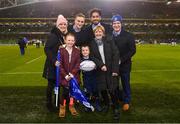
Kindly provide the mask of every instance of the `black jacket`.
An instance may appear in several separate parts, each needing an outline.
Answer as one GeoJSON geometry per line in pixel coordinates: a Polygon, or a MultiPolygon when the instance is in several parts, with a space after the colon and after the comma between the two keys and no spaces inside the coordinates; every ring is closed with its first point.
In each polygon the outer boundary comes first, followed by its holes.
{"type": "Polygon", "coordinates": [[[119,66],[118,64],[119,60],[119,56],[118,51],[113,41],[112,42],[112,38],[104,38],[103,41],[104,54],[105,58],[105,63],[103,63],[98,47],[98,46],[95,40],[92,40],[90,44],[91,51],[91,55],[92,59],[95,63],[97,67],[96,71],[97,87],[99,91],[108,89],[110,90],[114,90],[118,85],[118,81],[114,82],[112,78],[112,72],[118,73],[119,66]],[[104,65],[106,65],[107,69],[107,72],[103,72],[101,69],[101,67],[104,65]]]}
{"type": "MultiPolygon", "coordinates": [[[[93,29],[92,28],[92,24],[88,25],[85,29],[85,31],[86,35],[85,33],[86,39],[86,41],[89,42],[93,40],[95,36],[94,35],[93,29]]],[[[105,34],[108,35],[112,33],[112,29],[110,25],[106,24],[101,22],[100,24],[105,28],[105,34]]]]}
{"type": "Polygon", "coordinates": [[[82,28],[80,32],[75,32],[74,28],[73,30],[73,25],[69,25],[71,26],[68,26],[68,32],[70,32],[74,34],[76,39],[75,45],[77,46],[81,46],[82,44],[86,43],[86,39],[84,26],[83,28],[82,28]]]}
{"type": "Polygon", "coordinates": [[[43,77],[45,77],[47,79],[54,79],[55,81],[56,77],[56,69],[55,65],[57,54],[57,52],[59,48],[59,46],[63,44],[64,42],[63,38],[63,34],[60,31],[60,30],[55,27],[51,30],[51,32],[48,37],[48,39],[45,45],[44,50],[44,51],[46,55],[46,59],[44,67],[43,77]]]}
{"type": "Polygon", "coordinates": [[[119,51],[119,55],[121,63],[120,66],[120,72],[130,72],[131,70],[131,60],[132,56],[136,53],[136,47],[134,38],[132,34],[124,30],[122,30],[120,34],[121,35],[115,36],[117,37],[113,36],[113,38],[117,47],[119,51]]]}

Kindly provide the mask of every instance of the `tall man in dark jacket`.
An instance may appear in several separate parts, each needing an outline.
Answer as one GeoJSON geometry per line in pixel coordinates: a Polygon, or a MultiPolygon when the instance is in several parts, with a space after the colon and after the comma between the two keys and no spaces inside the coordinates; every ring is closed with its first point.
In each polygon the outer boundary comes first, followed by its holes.
{"type": "Polygon", "coordinates": [[[101,10],[97,8],[93,8],[90,12],[90,16],[91,24],[89,25],[85,28],[86,36],[86,41],[89,42],[93,40],[94,40],[94,36],[95,38],[93,30],[96,26],[100,26],[100,25],[104,27],[106,32],[104,33],[106,34],[110,34],[112,33],[112,29],[111,26],[102,22],[101,21],[101,14],[102,16],[101,10]]]}
{"type": "Polygon", "coordinates": [[[122,95],[122,99],[124,103],[123,108],[124,112],[125,111],[129,110],[129,106],[131,99],[130,83],[130,79],[131,63],[131,59],[133,55],[134,55],[136,51],[136,47],[134,38],[132,34],[124,30],[123,31],[122,24],[122,17],[119,15],[114,15],[112,18],[112,22],[113,32],[112,32],[115,43],[119,50],[120,59],[119,66],[119,72],[122,84],[123,90],[122,95]]]}

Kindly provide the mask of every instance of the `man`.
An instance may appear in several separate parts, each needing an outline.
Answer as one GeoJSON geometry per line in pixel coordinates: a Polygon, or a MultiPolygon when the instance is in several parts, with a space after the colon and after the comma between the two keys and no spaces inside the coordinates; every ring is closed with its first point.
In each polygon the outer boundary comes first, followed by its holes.
{"type": "Polygon", "coordinates": [[[68,28],[69,32],[73,33],[75,35],[76,41],[75,45],[78,46],[80,46],[86,42],[85,39],[85,33],[84,29],[85,19],[85,15],[81,13],[78,13],[75,17],[74,24],[69,26],[68,28]]]}
{"type": "Polygon", "coordinates": [[[111,26],[102,22],[101,21],[101,17],[102,13],[101,15],[101,10],[97,8],[95,8],[91,10],[90,13],[90,18],[91,24],[89,25],[85,28],[86,36],[86,41],[91,42],[94,38],[95,37],[93,31],[93,29],[97,26],[98,26],[102,25],[105,29],[106,33],[105,31],[105,34],[111,34],[112,30],[111,26]]]}
{"type": "Polygon", "coordinates": [[[113,33],[113,38],[117,47],[119,51],[120,60],[119,65],[119,73],[121,80],[123,90],[122,93],[122,99],[124,104],[123,106],[123,110],[125,111],[129,110],[129,106],[131,99],[130,83],[130,79],[131,63],[131,59],[134,54],[135,54],[136,50],[135,42],[134,38],[132,34],[126,31],[122,28],[122,17],[119,15],[114,15],[112,18],[112,24],[113,30],[112,35],[113,33]]]}
{"type": "Polygon", "coordinates": [[[20,38],[18,39],[18,43],[20,50],[21,55],[24,55],[25,53],[26,44],[28,41],[26,37],[22,38],[24,39],[20,38]]]}

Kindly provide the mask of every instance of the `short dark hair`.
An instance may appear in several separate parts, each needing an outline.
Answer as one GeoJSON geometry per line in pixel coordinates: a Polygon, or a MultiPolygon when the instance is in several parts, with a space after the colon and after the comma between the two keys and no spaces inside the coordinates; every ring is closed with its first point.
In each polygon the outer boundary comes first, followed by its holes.
{"type": "Polygon", "coordinates": [[[81,17],[85,18],[85,15],[82,13],[78,13],[75,15],[75,19],[77,17],[81,17]]]}
{"type": "Polygon", "coordinates": [[[89,50],[91,55],[91,52],[90,47],[88,43],[83,43],[80,47],[80,57],[82,58],[83,57],[82,52],[82,48],[84,47],[88,47],[89,50]]]}
{"type": "Polygon", "coordinates": [[[88,47],[90,51],[90,47],[88,43],[83,43],[80,47],[81,52],[82,51],[82,47],[88,47]]]}
{"type": "Polygon", "coordinates": [[[101,16],[102,15],[101,10],[97,8],[92,8],[94,9],[91,9],[89,13],[90,13],[90,18],[95,11],[97,13],[101,16]]]}

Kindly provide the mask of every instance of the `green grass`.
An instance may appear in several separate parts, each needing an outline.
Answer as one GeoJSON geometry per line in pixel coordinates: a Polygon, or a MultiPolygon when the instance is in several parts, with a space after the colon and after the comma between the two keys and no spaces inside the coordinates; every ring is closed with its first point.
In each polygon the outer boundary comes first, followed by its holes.
{"type": "MultiPolygon", "coordinates": [[[[77,117],[72,117],[68,111],[65,119],[59,119],[57,113],[49,113],[45,106],[45,97],[47,81],[41,77],[41,73],[43,69],[45,57],[43,50],[43,48],[38,49],[33,46],[27,48],[25,56],[20,56],[18,46],[0,46],[0,122],[17,122],[15,123],[24,122],[92,122],[117,122],[112,119],[112,109],[106,114],[96,112],[92,113],[85,113],[80,105],[79,109],[80,115],[77,117]]],[[[143,122],[144,123],[151,122],[155,122],[166,123],[175,122],[180,123],[180,117],[179,119],[180,111],[180,60],[180,46],[173,47],[171,46],[149,45],[142,45],[137,47],[137,52],[133,59],[133,66],[131,76],[132,100],[131,107],[130,111],[126,112],[121,111],[121,118],[119,122],[126,123],[136,122],[137,123],[143,122]]]]}

